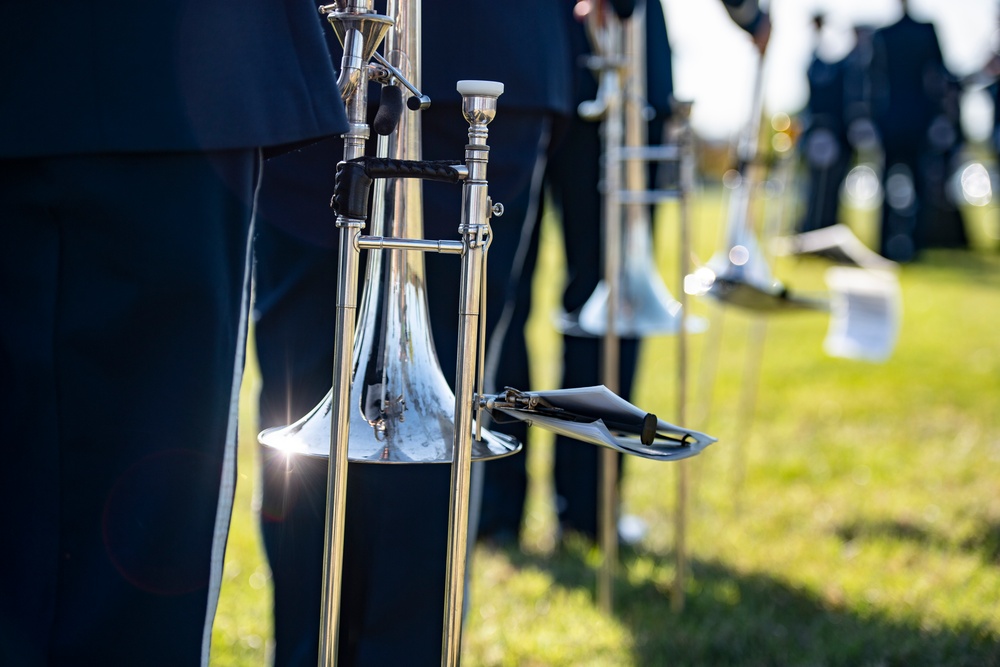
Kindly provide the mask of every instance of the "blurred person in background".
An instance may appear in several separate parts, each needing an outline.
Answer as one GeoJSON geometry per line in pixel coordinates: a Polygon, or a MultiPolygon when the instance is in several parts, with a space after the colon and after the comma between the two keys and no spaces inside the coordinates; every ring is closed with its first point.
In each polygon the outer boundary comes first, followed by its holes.
{"type": "Polygon", "coordinates": [[[808,168],[807,199],[806,210],[796,231],[806,232],[834,225],[839,221],[840,188],[849,168],[852,157],[848,135],[846,89],[847,58],[836,61],[825,59],[822,54],[822,33],[826,17],[819,12],[812,17],[815,45],[813,57],[807,70],[809,93],[808,101],[803,113],[803,131],[800,139],[802,156],[808,168]]]}
{"type": "Polygon", "coordinates": [[[923,209],[923,248],[969,248],[969,241],[963,218],[950,182],[960,164],[966,138],[961,121],[961,104],[964,91],[960,79],[945,69],[944,91],[939,109],[930,126],[928,148],[922,164],[927,191],[923,209]]]}
{"type": "MultiPolygon", "coordinates": [[[[550,157],[545,175],[545,186],[562,228],[567,277],[561,304],[565,313],[576,313],[594,291],[603,276],[601,169],[602,140],[600,122],[580,118],[576,106],[597,96],[597,81],[583,61],[591,51],[583,19],[591,2],[580,2],[569,30],[576,67],[572,76],[574,108],[550,157]]],[[[553,468],[555,503],[560,535],[576,534],[593,541],[597,536],[599,461],[599,450],[557,435],[553,468]]],[[[516,545],[520,543],[527,486],[527,457],[523,454],[486,463],[482,513],[479,528],[479,537],[498,545],[516,545]]],[[[645,12],[646,103],[651,113],[647,126],[649,145],[662,144],[665,124],[670,118],[673,88],[670,46],[662,6],[659,0],[637,3],[645,12]]],[[[561,387],[580,387],[601,384],[601,339],[564,334],[561,387]]],[[[724,0],[725,8],[736,23],[750,34],[759,51],[764,52],[770,35],[770,19],[755,1],[724,0]]],[[[619,388],[622,396],[629,398],[639,349],[638,339],[621,339],[619,388]]],[[[508,306],[520,314],[512,334],[522,337],[530,303],[533,271],[521,272],[520,281],[508,306]]],[[[634,8],[628,2],[612,3],[620,18],[629,18],[634,8]]],[[[652,163],[648,183],[656,183],[656,163],[652,163]]],[[[537,238],[532,240],[532,263],[537,247],[537,238]]],[[[533,230],[537,237],[542,212],[533,230]]]]}
{"type": "Polygon", "coordinates": [[[873,119],[882,147],[884,159],[882,178],[884,197],[881,216],[879,253],[889,259],[901,262],[913,261],[926,243],[927,227],[938,222],[930,218],[931,185],[926,168],[929,156],[952,140],[938,120],[945,112],[943,101],[947,98],[947,74],[934,24],[917,21],[909,15],[907,0],[899,0],[903,15],[896,23],[875,30],[870,73],[873,119]]]}

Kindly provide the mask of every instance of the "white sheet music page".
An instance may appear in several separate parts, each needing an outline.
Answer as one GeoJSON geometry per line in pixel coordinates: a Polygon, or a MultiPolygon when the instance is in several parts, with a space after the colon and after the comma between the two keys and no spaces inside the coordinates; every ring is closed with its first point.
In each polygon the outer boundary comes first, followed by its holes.
{"type": "Polygon", "coordinates": [[[902,305],[898,280],[894,272],[841,267],[832,267],[825,273],[825,279],[830,292],[830,324],[823,348],[830,356],[874,362],[883,362],[891,356],[897,340],[901,321],[902,305]]]}

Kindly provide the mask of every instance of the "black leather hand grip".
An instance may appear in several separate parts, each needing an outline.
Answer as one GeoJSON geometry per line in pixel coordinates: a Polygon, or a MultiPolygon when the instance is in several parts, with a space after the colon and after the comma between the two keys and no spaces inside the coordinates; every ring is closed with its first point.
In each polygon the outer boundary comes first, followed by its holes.
{"type": "Polygon", "coordinates": [[[454,161],[416,161],[366,157],[338,163],[333,197],[331,201],[331,206],[337,215],[358,219],[366,219],[368,210],[368,196],[373,178],[417,178],[452,183],[457,183],[462,179],[454,161]]]}

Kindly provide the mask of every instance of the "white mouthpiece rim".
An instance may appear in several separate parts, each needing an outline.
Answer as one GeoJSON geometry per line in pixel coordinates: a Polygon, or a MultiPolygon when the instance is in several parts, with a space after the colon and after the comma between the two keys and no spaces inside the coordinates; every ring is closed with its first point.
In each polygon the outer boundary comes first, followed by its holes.
{"type": "Polygon", "coordinates": [[[456,85],[458,92],[464,96],[482,96],[499,97],[504,91],[504,84],[500,82],[481,80],[459,80],[456,85]]]}

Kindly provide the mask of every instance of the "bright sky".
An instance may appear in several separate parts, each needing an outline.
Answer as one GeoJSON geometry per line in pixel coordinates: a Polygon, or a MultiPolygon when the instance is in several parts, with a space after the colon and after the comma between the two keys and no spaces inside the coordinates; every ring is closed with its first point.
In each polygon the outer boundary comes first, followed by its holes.
{"type": "MultiPolygon", "coordinates": [[[[748,37],[731,22],[718,0],[663,0],[673,52],[676,96],[694,101],[693,125],[704,136],[720,139],[732,138],[747,121],[750,113],[753,80],[757,57],[748,37]]],[[[765,104],[767,113],[782,111],[792,113],[802,108],[807,95],[805,73],[814,45],[811,15],[820,9],[828,16],[823,38],[823,50],[839,58],[853,46],[852,25],[862,23],[878,27],[895,21],[901,13],[899,0],[770,0],[773,30],[765,62],[765,104]]],[[[910,13],[917,19],[935,23],[947,66],[961,76],[977,70],[989,57],[994,46],[997,23],[997,0],[910,0],[910,13]]],[[[963,111],[966,130],[971,138],[981,138],[989,132],[988,118],[992,108],[981,92],[966,96],[963,111]]]]}

